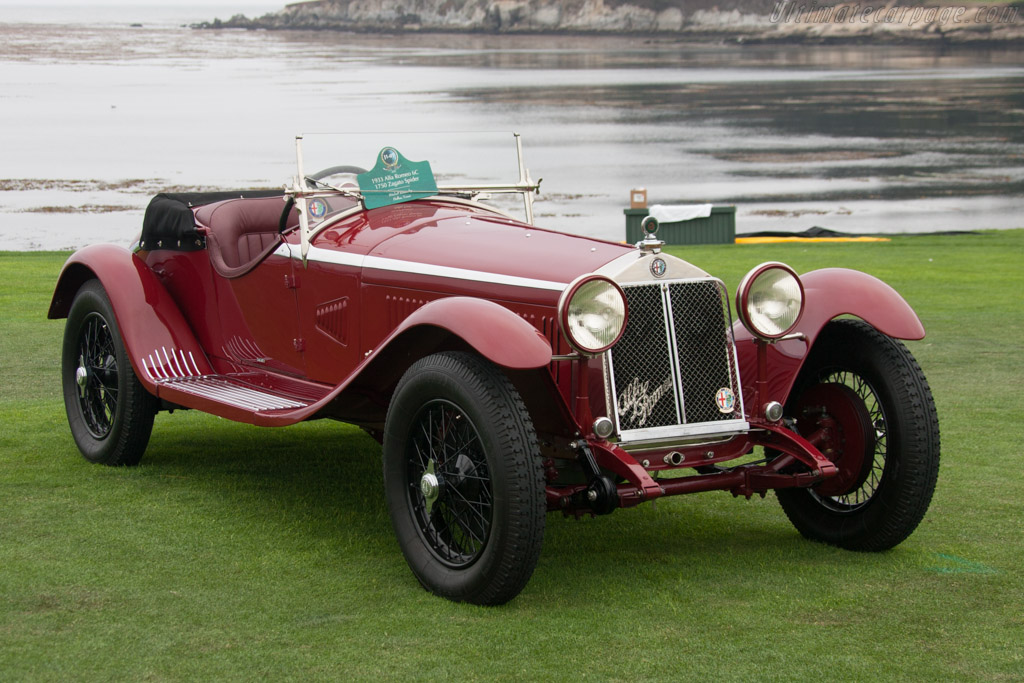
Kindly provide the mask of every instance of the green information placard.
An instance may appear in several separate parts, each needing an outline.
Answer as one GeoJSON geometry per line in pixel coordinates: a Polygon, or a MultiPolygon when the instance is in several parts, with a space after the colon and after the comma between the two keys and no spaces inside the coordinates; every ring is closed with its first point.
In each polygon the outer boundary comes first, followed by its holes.
{"type": "Polygon", "coordinates": [[[425,161],[415,162],[408,160],[392,147],[384,147],[378,155],[376,164],[372,170],[357,176],[358,183],[367,210],[413,200],[437,194],[438,190],[429,162],[425,161]]]}

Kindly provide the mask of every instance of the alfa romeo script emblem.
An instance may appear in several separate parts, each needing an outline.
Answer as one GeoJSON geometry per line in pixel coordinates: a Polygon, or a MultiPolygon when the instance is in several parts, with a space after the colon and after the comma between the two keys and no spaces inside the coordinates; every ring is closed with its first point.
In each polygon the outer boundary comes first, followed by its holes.
{"type": "Polygon", "coordinates": [[[725,413],[730,413],[734,411],[735,405],[735,396],[733,391],[728,388],[721,388],[716,392],[715,401],[720,412],[725,413]]]}
{"type": "Polygon", "coordinates": [[[655,258],[651,263],[650,268],[651,272],[654,276],[659,278],[665,275],[667,268],[666,262],[661,258],[655,258]]]}

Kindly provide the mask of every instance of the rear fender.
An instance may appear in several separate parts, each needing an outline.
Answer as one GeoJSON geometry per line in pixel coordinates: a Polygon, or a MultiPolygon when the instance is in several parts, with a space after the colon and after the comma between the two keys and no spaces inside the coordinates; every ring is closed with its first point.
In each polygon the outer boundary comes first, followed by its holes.
{"type": "Polygon", "coordinates": [[[75,252],[65,264],[59,277],[48,313],[50,319],[66,318],[77,290],[88,280],[98,277],[111,302],[124,344],[136,375],[149,392],[156,393],[157,382],[161,379],[209,374],[213,371],[202,349],[176,303],[156,276],[138,256],[119,246],[103,244],[90,246],[75,252]]]}
{"type": "Polygon", "coordinates": [[[925,331],[916,313],[897,291],[881,280],[863,272],[840,268],[830,268],[808,272],[800,277],[804,288],[805,308],[793,335],[802,335],[803,339],[789,339],[767,345],[767,379],[764,395],[756,398],[759,405],[754,405],[757,370],[757,351],[753,336],[740,322],[734,324],[744,398],[748,413],[758,416],[763,405],[769,401],[785,403],[807,356],[817,337],[828,322],[842,315],[852,315],[862,319],[886,335],[900,339],[916,340],[925,337],[925,331]]]}

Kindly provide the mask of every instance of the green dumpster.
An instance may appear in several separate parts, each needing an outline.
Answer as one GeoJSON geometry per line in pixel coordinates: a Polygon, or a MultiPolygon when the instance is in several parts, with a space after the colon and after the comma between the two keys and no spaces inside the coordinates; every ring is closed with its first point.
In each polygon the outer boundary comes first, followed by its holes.
{"type": "MultiPolygon", "coordinates": [[[[735,243],[735,206],[712,206],[711,215],[705,218],[696,218],[684,221],[661,223],[656,237],[669,245],[720,244],[735,243]]],[[[648,208],[624,209],[626,220],[626,242],[632,244],[644,239],[644,234],[640,227],[643,219],[649,215],[648,208]]]]}

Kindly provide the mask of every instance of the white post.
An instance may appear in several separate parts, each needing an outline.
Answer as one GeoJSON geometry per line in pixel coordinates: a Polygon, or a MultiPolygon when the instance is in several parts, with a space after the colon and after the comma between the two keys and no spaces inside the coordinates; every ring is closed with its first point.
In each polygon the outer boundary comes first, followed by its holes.
{"type": "Polygon", "coordinates": [[[294,179],[293,187],[295,194],[295,206],[298,214],[300,227],[300,251],[304,269],[307,263],[307,256],[310,244],[310,237],[308,219],[306,208],[306,202],[304,194],[306,186],[303,164],[302,145],[303,135],[299,134],[296,138],[296,152],[298,176],[294,179]]]}
{"type": "MultiPolygon", "coordinates": [[[[519,185],[528,187],[532,184],[529,177],[529,173],[525,166],[523,155],[521,137],[520,133],[513,133],[515,139],[519,170],[519,185]]],[[[527,221],[530,225],[534,225],[533,202],[533,189],[528,189],[523,192],[525,210],[527,221]]]]}

